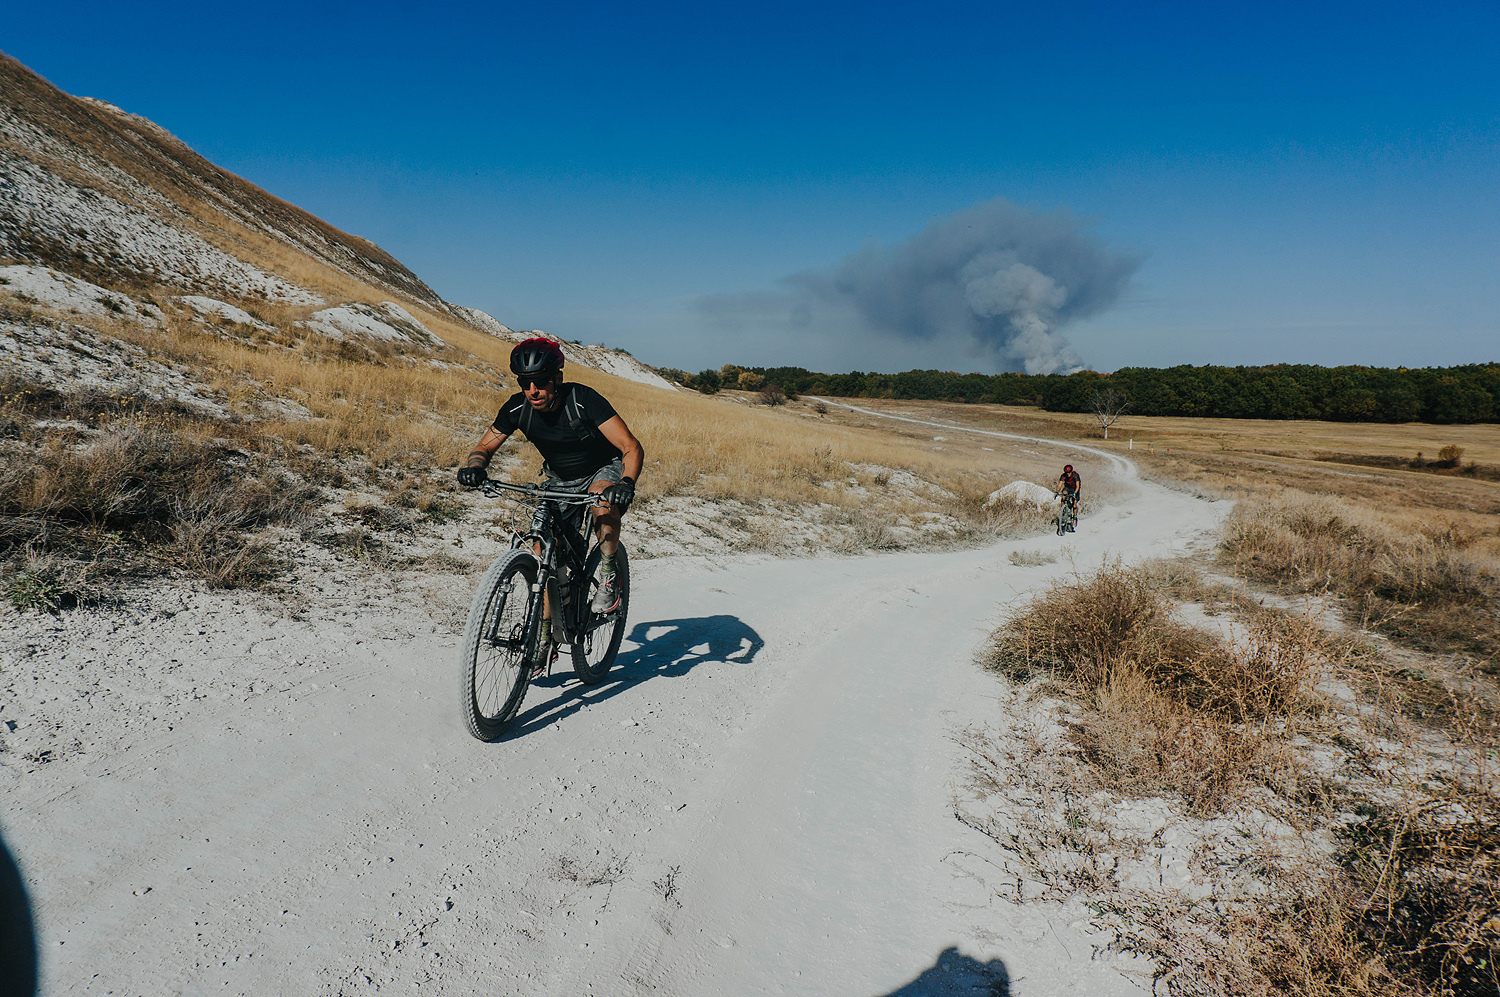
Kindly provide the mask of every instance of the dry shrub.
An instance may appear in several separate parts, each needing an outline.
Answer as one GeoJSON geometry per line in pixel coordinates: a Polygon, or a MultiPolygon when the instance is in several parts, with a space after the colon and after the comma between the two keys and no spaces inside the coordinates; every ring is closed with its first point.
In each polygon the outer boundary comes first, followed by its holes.
{"type": "Polygon", "coordinates": [[[1361,942],[1379,949],[1393,969],[1441,993],[1463,996],[1500,994],[1500,976],[1495,959],[1500,958],[1500,799],[1489,793],[1473,790],[1455,797],[1377,813],[1343,832],[1350,845],[1345,855],[1346,870],[1364,902],[1358,907],[1355,929],[1361,942]]]}
{"type": "Polygon", "coordinates": [[[174,500],[167,525],[172,539],[168,549],[177,563],[190,574],[217,588],[236,588],[266,582],[284,566],[275,555],[272,541],[265,532],[251,532],[261,519],[257,510],[244,504],[242,495],[222,492],[189,494],[174,500]]]}
{"type": "Polygon", "coordinates": [[[1304,865],[1274,874],[1266,895],[1210,904],[1133,904],[1123,946],[1155,958],[1168,993],[1253,995],[1296,994],[1312,997],[1494,997],[1500,990],[1495,960],[1500,957],[1500,813],[1493,795],[1479,793],[1402,809],[1389,809],[1349,826],[1341,834],[1349,846],[1334,869],[1320,872],[1304,865]]]}
{"type": "Polygon", "coordinates": [[[1488,654],[1500,649],[1500,564],[1479,543],[1481,536],[1451,523],[1433,523],[1429,517],[1384,518],[1333,498],[1286,491],[1274,497],[1242,501],[1226,521],[1221,541],[1221,552],[1245,575],[1290,586],[1299,591],[1331,590],[1357,601],[1373,626],[1422,646],[1441,649],[1467,647],[1488,654]]]}
{"type": "Polygon", "coordinates": [[[171,523],[184,501],[233,511],[243,525],[263,525],[284,519],[306,499],[248,456],[182,429],[132,421],[114,425],[77,449],[55,447],[33,452],[29,462],[22,451],[8,470],[0,496],[0,516],[42,515],[49,519],[110,530],[130,530],[171,523]]]}
{"type": "Polygon", "coordinates": [[[1356,921],[1363,897],[1345,877],[1318,878],[1301,871],[1282,878],[1275,893],[1248,901],[1191,904],[1180,899],[1130,905],[1119,947],[1150,957],[1157,964],[1158,990],[1185,997],[1267,997],[1289,994],[1304,997],[1388,997],[1435,993],[1397,978],[1376,949],[1359,936],[1356,921]]]}
{"type": "Polygon", "coordinates": [[[298,520],[317,492],[271,469],[264,458],[234,450],[190,425],[128,419],[115,422],[81,445],[72,446],[66,437],[53,438],[42,446],[20,446],[8,451],[0,479],[0,557],[13,564],[38,552],[98,565],[97,574],[128,574],[145,570],[150,563],[180,567],[215,586],[232,587],[264,581],[279,568],[262,531],[273,525],[298,520]]]}
{"type": "MultiPolygon", "coordinates": [[[[1047,885],[1091,891],[1101,924],[1116,931],[1116,947],[1152,958],[1160,992],[1185,995],[1306,995],[1310,997],[1498,997],[1500,991],[1500,801],[1492,790],[1497,746],[1483,716],[1469,717],[1464,748],[1450,756],[1354,743],[1335,733],[1336,742],[1362,759],[1351,769],[1372,776],[1353,797],[1309,796],[1295,734],[1329,732],[1311,686],[1348,649],[1305,619],[1256,610],[1245,614],[1240,638],[1222,641],[1184,630],[1155,586],[1201,591],[1203,585],[1171,565],[1132,570],[1107,564],[1098,573],[1057,585],[995,636],[993,663],[1018,679],[1045,674],[1074,704],[1061,715],[1075,755],[1024,760],[1023,772],[1075,771],[1081,762],[1088,777],[1071,790],[1078,799],[1178,792],[1191,813],[1221,813],[1249,780],[1280,791],[1285,821],[1329,836],[1315,848],[1269,837],[1238,859],[1222,844],[1205,842],[1198,874],[1207,878],[1206,892],[1150,889],[1105,875],[1072,881],[1082,871],[1110,869],[1133,843],[1113,840],[1107,827],[1087,834],[1091,811],[1027,823],[1026,815],[969,822],[1025,859],[1047,885]],[[1080,852],[1070,857],[1063,827],[1079,827],[1080,852]],[[1315,704],[1318,723],[1303,724],[1315,704]]],[[[1017,766],[986,744],[988,769],[1013,772],[1017,766]]],[[[1024,788],[1034,791],[1046,778],[1028,774],[1024,788]]]]}
{"type": "Polygon", "coordinates": [[[1154,672],[1166,668],[1179,672],[1182,660],[1207,648],[1208,639],[1172,622],[1166,605],[1142,573],[1116,562],[1104,564],[1096,574],[1056,584],[996,635],[994,663],[1012,677],[1023,680],[1043,670],[1086,690],[1107,686],[1115,669],[1141,659],[1151,645],[1154,672]]]}
{"type": "Polygon", "coordinates": [[[1305,709],[1319,652],[1313,629],[1304,621],[1267,616],[1254,622],[1245,638],[1229,643],[1180,623],[1153,585],[1149,570],[1105,563],[1096,574],[1056,584],[993,637],[990,664],[1020,681],[1045,674],[1085,708],[1071,723],[1077,745],[1106,786],[1136,794],[1179,793],[1194,813],[1219,809],[1248,778],[1270,778],[1281,758],[1265,731],[1265,722],[1305,709]]]}
{"type": "Polygon", "coordinates": [[[88,561],[58,556],[45,551],[45,538],[35,538],[15,555],[2,562],[8,572],[4,584],[4,595],[17,609],[51,613],[101,601],[107,590],[96,559],[88,561]]]}

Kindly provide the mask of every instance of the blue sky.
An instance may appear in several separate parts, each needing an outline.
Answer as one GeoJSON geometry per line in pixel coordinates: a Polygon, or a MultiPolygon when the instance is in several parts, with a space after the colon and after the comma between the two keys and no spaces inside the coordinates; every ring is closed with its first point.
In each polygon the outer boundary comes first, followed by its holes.
{"type": "Polygon", "coordinates": [[[1114,304],[1056,327],[1087,366],[1300,362],[1424,366],[1500,359],[1500,5],[1026,5],[983,4],[745,5],[262,5],[10,3],[0,26],[0,47],[71,93],[100,97],[159,122],[212,160],[394,253],[449,300],[483,308],[510,324],[627,348],[659,366],[792,363],[826,369],[998,369],[1015,364],[966,336],[878,328],[854,315],[806,325],[713,322],[702,307],[706,297],[784,291],[792,274],[826,274],[864,246],[900,247],[930,224],[1000,197],[1041,213],[1071,212],[1085,237],[1141,262],[1114,304]]]}

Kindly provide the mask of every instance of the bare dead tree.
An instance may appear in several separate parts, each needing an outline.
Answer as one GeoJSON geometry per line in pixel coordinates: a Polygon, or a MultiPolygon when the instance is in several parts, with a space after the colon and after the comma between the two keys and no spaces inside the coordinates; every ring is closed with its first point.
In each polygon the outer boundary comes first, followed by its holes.
{"type": "Polygon", "coordinates": [[[1090,401],[1090,410],[1098,421],[1103,431],[1104,438],[1108,439],[1108,428],[1129,410],[1131,400],[1127,392],[1113,387],[1095,390],[1090,401]]]}

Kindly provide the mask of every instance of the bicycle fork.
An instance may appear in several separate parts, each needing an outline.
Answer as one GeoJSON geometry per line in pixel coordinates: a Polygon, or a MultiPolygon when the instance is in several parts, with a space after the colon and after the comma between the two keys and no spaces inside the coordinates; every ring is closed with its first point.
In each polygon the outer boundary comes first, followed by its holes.
{"type": "Polygon", "coordinates": [[[530,533],[535,539],[534,555],[537,565],[536,578],[531,587],[524,644],[525,652],[525,666],[529,671],[540,656],[548,654],[550,650],[538,647],[541,625],[546,613],[546,595],[550,580],[549,566],[552,562],[552,552],[553,542],[550,535],[555,513],[549,503],[543,502],[534,510],[530,533]]]}
{"type": "Polygon", "coordinates": [[[524,646],[526,650],[525,659],[526,665],[529,669],[534,661],[548,650],[539,647],[541,625],[545,612],[545,596],[548,580],[548,573],[544,563],[539,568],[536,581],[532,585],[529,600],[528,620],[524,646]]]}

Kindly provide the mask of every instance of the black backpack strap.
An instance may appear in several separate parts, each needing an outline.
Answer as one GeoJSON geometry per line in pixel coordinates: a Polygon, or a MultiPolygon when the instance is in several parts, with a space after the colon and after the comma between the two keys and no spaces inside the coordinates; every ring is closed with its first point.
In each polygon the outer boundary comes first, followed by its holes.
{"type": "Polygon", "coordinates": [[[518,407],[519,411],[517,418],[518,427],[527,437],[529,441],[532,437],[531,429],[532,425],[533,413],[532,406],[523,399],[518,407]]]}
{"type": "Polygon", "coordinates": [[[576,390],[570,389],[568,399],[563,407],[563,417],[570,431],[574,433],[586,442],[595,443],[599,437],[596,427],[587,419],[582,410],[582,403],[576,390]]]}

